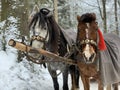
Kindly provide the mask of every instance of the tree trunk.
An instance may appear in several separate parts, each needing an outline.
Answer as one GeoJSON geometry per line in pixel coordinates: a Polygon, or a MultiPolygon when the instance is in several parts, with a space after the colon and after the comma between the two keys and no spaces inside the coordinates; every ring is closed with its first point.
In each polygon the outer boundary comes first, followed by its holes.
{"type": "Polygon", "coordinates": [[[114,5],[115,17],[115,24],[116,30],[116,34],[119,35],[118,25],[118,21],[117,10],[117,0],[114,0],[114,5]]]}
{"type": "Polygon", "coordinates": [[[106,11],[106,0],[102,0],[103,10],[103,18],[102,19],[103,21],[104,33],[107,33],[107,24],[106,11]]]}
{"type": "MultiPolygon", "coordinates": [[[[18,29],[20,32],[20,37],[18,38],[22,39],[24,36],[28,37],[24,39],[31,40],[29,39],[30,33],[30,31],[28,29],[28,0],[21,0],[21,3],[17,1],[16,0],[16,4],[18,2],[17,8],[16,8],[14,12],[15,12],[14,15],[15,16],[20,19],[19,20],[18,23],[19,21],[18,25],[18,29]]],[[[17,59],[18,57],[18,62],[22,61],[22,60],[24,56],[24,54],[22,52],[18,51],[18,55],[17,59]]]]}
{"type": "Polygon", "coordinates": [[[57,23],[58,21],[58,11],[57,7],[58,1],[56,0],[52,1],[54,2],[53,7],[54,5],[54,16],[57,23]]]}
{"type": "Polygon", "coordinates": [[[1,21],[6,21],[1,31],[2,34],[3,32],[2,36],[2,40],[0,41],[2,45],[3,46],[1,46],[3,51],[6,51],[6,46],[7,44],[5,32],[6,32],[6,29],[9,25],[9,23],[7,19],[11,14],[10,12],[11,10],[12,1],[6,0],[1,0],[1,21]]]}
{"type": "Polygon", "coordinates": [[[97,0],[99,12],[100,12],[101,19],[103,19],[103,16],[102,11],[100,5],[99,0],[97,0]]]}
{"type": "Polygon", "coordinates": [[[120,8],[120,0],[118,0],[118,4],[120,8]]]}
{"type": "MultiPolygon", "coordinates": [[[[19,18],[19,22],[18,25],[19,27],[18,28],[20,32],[20,33],[22,36],[26,36],[29,37],[28,22],[28,0],[21,0],[21,3],[19,3],[17,9],[15,9],[15,14],[14,12],[15,16],[19,18]]],[[[16,0],[16,2],[17,2],[17,1],[16,0]]]]}
{"type": "Polygon", "coordinates": [[[1,0],[1,21],[6,20],[7,20],[7,16],[8,18],[10,11],[9,13],[11,6],[10,1],[8,0],[1,0]]]}

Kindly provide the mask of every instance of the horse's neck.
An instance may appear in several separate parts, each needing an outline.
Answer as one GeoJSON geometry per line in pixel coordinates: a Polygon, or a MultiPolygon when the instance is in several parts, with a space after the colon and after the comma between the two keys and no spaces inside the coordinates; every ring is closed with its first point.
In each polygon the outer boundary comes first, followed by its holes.
{"type": "Polygon", "coordinates": [[[59,44],[60,34],[60,29],[56,22],[55,22],[54,18],[50,17],[52,18],[49,18],[47,22],[49,31],[49,38],[50,36],[49,40],[50,39],[48,43],[48,48],[51,52],[55,53],[58,53],[59,44]]]}
{"type": "Polygon", "coordinates": [[[67,47],[66,43],[67,43],[64,35],[61,29],[52,16],[49,20],[49,21],[48,25],[50,30],[49,29],[50,37],[49,45],[48,45],[50,50],[54,53],[58,53],[63,56],[64,54],[65,52],[66,54],[67,49],[66,51],[67,47]],[[63,50],[65,51],[62,51],[63,50]]]}

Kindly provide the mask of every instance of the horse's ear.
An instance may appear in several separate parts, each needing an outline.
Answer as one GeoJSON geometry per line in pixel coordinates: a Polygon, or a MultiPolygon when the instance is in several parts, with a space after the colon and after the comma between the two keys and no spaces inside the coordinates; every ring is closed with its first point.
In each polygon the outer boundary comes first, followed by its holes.
{"type": "Polygon", "coordinates": [[[80,16],[78,14],[77,16],[77,20],[79,23],[80,19],[80,16]]]}
{"type": "Polygon", "coordinates": [[[93,20],[96,20],[96,14],[95,13],[91,13],[93,20]]]}
{"type": "Polygon", "coordinates": [[[38,5],[35,5],[33,9],[33,13],[34,12],[38,13],[39,11],[39,9],[38,5]]]}
{"type": "Polygon", "coordinates": [[[28,23],[30,23],[33,18],[35,14],[39,12],[39,8],[38,5],[35,5],[33,8],[33,9],[28,18],[28,23]]]}

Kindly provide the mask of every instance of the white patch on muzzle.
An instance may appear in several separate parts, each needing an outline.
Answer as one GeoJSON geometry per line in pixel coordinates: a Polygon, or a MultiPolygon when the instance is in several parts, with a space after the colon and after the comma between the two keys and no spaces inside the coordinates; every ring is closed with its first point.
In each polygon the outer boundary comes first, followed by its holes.
{"type": "Polygon", "coordinates": [[[32,43],[32,47],[35,48],[43,48],[44,43],[36,40],[35,39],[32,43]]]}
{"type": "MultiPolygon", "coordinates": [[[[33,41],[32,42],[32,47],[35,48],[39,49],[43,48],[44,45],[42,41],[41,43],[40,41],[35,40],[33,41]]],[[[39,57],[40,59],[41,54],[37,53],[31,53],[30,55],[33,57],[38,59],[39,57]]]]}
{"type": "Polygon", "coordinates": [[[87,59],[88,61],[91,55],[89,43],[88,45],[87,43],[83,53],[87,59]]]}

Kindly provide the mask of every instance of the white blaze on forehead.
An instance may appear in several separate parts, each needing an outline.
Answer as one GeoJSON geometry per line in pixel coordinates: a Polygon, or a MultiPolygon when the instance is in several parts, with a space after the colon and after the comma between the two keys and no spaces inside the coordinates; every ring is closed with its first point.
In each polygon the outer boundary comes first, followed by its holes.
{"type": "MultiPolygon", "coordinates": [[[[38,20],[35,26],[35,35],[38,35],[44,38],[47,36],[48,32],[49,31],[45,29],[47,29],[47,25],[46,23],[45,26],[46,28],[41,28],[43,27],[39,26],[39,20],[38,20]]],[[[49,35],[48,34],[48,36],[49,36],[49,35]]]]}
{"type": "MultiPolygon", "coordinates": [[[[38,19],[36,24],[34,28],[35,33],[37,36],[40,32],[39,21],[39,19],[38,19]]],[[[34,23],[33,22],[33,24],[34,24],[34,23]]]]}
{"type": "Polygon", "coordinates": [[[90,23],[86,23],[87,27],[89,28],[90,27],[90,23]]]}
{"type": "Polygon", "coordinates": [[[84,54],[87,59],[88,61],[91,55],[90,48],[89,44],[86,44],[86,46],[83,53],[84,53],[84,54]]]}
{"type": "Polygon", "coordinates": [[[86,38],[88,38],[88,29],[85,29],[86,33],[86,38]]]}

